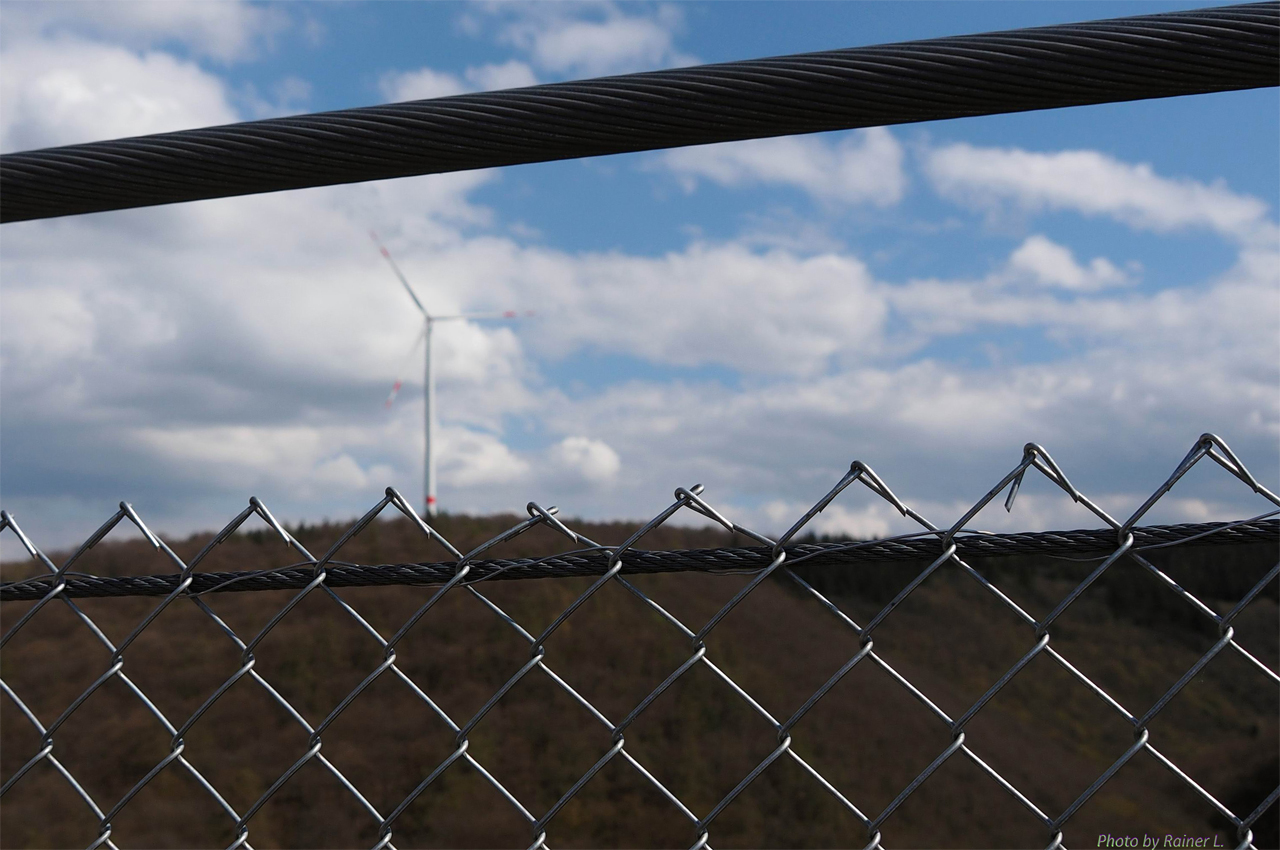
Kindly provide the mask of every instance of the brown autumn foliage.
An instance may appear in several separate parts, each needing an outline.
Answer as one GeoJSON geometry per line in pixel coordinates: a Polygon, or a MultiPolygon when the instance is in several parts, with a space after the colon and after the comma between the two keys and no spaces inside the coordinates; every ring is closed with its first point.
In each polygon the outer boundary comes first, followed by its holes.
{"type": "MultiPolygon", "coordinates": [[[[966,744],[1043,810],[1056,817],[1134,742],[1132,727],[1043,653],[1035,658],[966,725],[966,744]]],[[[1217,638],[1188,605],[1133,564],[1118,564],[1066,611],[1052,631],[1052,646],[1135,714],[1143,714],[1217,638]]],[[[856,665],[792,730],[795,750],[867,814],[879,814],[951,741],[947,727],[885,671],[867,661],[856,665]]],[[[1035,643],[1035,635],[972,578],[945,567],[926,580],[875,632],[875,650],[953,718],[960,715],[1035,643]]],[[[1157,749],[1237,812],[1255,807],[1276,786],[1280,703],[1275,685],[1232,651],[1208,663],[1150,724],[1157,749]]],[[[626,729],[626,749],[693,811],[704,816],[778,744],[773,730],[733,690],[697,664],[626,729]]],[[[708,656],[778,719],[788,718],[859,649],[854,633],[789,580],[770,580],[757,588],[708,635],[708,656]]],[[[536,668],[509,691],[471,731],[469,752],[537,817],[547,810],[610,748],[610,732],[536,668]]],[[[613,722],[620,720],[692,653],[687,637],[614,582],[584,603],[546,642],[546,663],[613,722]]],[[[393,809],[454,748],[454,735],[401,680],[388,672],[374,681],[323,731],[321,751],[383,814],[393,809]]],[[[529,658],[529,643],[467,590],[454,589],[409,630],[397,648],[397,665],[458,723],[465,723],[529,658]]],[[[380,647],[331,597],[313,591],[255,648],[256,671],[315,726],[382,661],[380,647]]],[[[184,756],[242,813],[309,748],[303,729],[247,676],[238,681],[186,732],[184,756]]],[[[897,847],[1024,847],[1046,843],[1045,826],[963,755],[951,757],[881,825],[886,844],[897,847]]],[[[169,753],[170,737],[120,681],[111,679],[68,716],[56,735],[54,753],[105,810],[169,753]]],[[[851,847],[866,843],[865,828],[785,755],[771,765],[714,819],[709,832],[716,847],[851,847]]],[[[175,725],[191,715],[240,665],[240,652],[212,619],[184,598],[165,609],[128,648],[123,669],[175,725]]],[[[1231,845],[1235,831],[1154,757],[1140,751],[1074,815],[1064,831],[1067,846],[1095,846],[1098,835],[1214,836],[1231,845]]],[[[549,844],[570,847],[685,847],[696,837],[690,821],[620,758],[613,759],[560,810],[547,827],[549,844]]],[[[0,656],[4,679],[47,726],[108,668],[109,654],[64,604],[51,604],[19,632],[0,656]]],[[[527,821],[472,766],[458,760],[394,822],[398,847],[523,847],[533,838],[527,821]]],[[[250,820],[250,839],[256,847],[354,847],[376,842],[376,821],[314,759],[291,777],[250,820]]],[[[112,840],[121,848],[226,846],[234,837],[232,821],[181,767],[171,763],[112,819],[112,840]]],[[[97,836],[97,821],[48,762],[37,765],[0,799],[0,843],[5,847],[85,847],[97,836]]],[[[1275,546],[1161,549],[1159,564],[1211,606],[1226,612],[1275,561],[1275,546]]],[[[1043,617],[1094,565],[1018,556],[974,564],[1031,614],[1043,617]]],[[[751,579],[741,575],[636,575],[633,583],[695,631],[751,579]]],[[[897,563],[803,573],[862,624],[925,565],[897,563]]],[[[535,635],[591,584],[589,578],[484,582],[478,589],[535,635]]],[[[338,557],[360,563],[448,560],[405,522],[378,522],[352,541],[338,557]]],[[[437,589],[427,587],[344,588],[337,593],[384,636],[392,635],[437,589]]],[[[244,640],[259,632],[295,593],[282,591],[208,594],[204,602],[244,640]]],[[[228,539],[201,567],[207,571],[262,569],[294,560],[276,537],[257,531],[228,539]]],[[[1274,670],[1280,660],[1275,581],[1236,621],[1236,639],[1274,670]]],[[[168,573],[172,567],[142,541],[102,542],[76,568],[101,575],[168,573]]],[[[11,700],[0,698],[0,776],[7,780],[40,748],[39,737],[11,700]]],[[[120,643],[160,602],[154,597],[78,601],[111,640],[120,643]]],[[[514,523],[513,517],[442,516],[437,527],[464,551],[514,523]]],[[[639,543],[649,549],[745,545],[717,531],[662,527],[639,543]]],[[[533,556],[570,548],[537,529],[492,553],[497,557],[533,556]]],[[[309,549],[320,552],[344,527],[329,525],[293,530],[309,549]]],[[[572,524],[603,543],[621,543],[635,525],[572,524]]],[[[1275,805],[1255,829],[1257,846],[1276,846],[1275,805]]],[[[210,538],[205,534],[173,547],[187,559],[210,538]]],[[[10,626],[31,603],[5,603],[0,613],[10,626]]],[[[5,580],[30,575],[27,564],[6,564],[5,580]]]]}

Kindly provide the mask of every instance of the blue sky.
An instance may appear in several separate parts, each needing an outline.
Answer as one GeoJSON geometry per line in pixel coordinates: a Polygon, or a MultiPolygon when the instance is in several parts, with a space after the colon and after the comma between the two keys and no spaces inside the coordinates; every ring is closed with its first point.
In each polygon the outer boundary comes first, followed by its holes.
{"type": "MultiPolygon", "coordinates": [[[[389,484],[419,495],[421,387],[414,368],[390,413],[381,406],[417,332],[411,307],[365,233],[375,227],[434,310],[536,309],[534,320],[449,326],[438,337],[442,507],[459,511],[519,510],[531,499],[589,517],[644,517],[659,510],[674,487],[698,482],[742,524],[780,531],[859,458],[938,524],[949,524],[1019,459],[1024,442],[1041,442],[1087,494],[1126,516],[1163,479],[1203,430],[1217,431],[1273,486],[1280,466],[1280,275],[1277,258],[1280,116],[1275,88],[552,163],[9,225],[0,230],[0,485],[5,506],[50,546],[85,536],[123,497],[170,534],[219,525],[255,493],[289,520],[355,516],[389,484]]],[[[1188,8],[1202,3],[526,3],[59,4],[6,2],[0,25],[0,148],[9,151],[288,114],[683,65],[1188,8]]],[[[1206,472],[1177,489],[1154,520],[1187,521],[1243,516],[1264,509],[1240,484],[1206,472]]],[[[983,515],[981,524],[998,529],[1094,525],[1079,509],[1029,484],[1013,516],[983,515]]],[[[906,528],[885,508],[853,497],[824,513],[821,530],[877,535],[906,528]]]]}

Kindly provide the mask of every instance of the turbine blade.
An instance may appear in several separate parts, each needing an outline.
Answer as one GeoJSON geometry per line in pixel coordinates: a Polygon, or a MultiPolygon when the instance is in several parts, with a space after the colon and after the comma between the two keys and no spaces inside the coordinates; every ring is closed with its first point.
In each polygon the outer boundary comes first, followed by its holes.
{"type": "Polygon", "coordinates": [[[380,252],[392,269],[415,304],[425,317],[430,315],[384,245],[380,241],[375,231],[369,230],[370,236],[378,247],[380,252]]]}
{"type": "Polygon", "coordinates": [[[402,385],[402,380],[396,380],[384,404],[385,408],[390,409],[402,385]]]}
{"type": "MultiPolygon", "coordinates": [[[[426,335],[425,324],[407,354],[401,368],[402,373],[407,367],[408,361],[412,359],[419,347],[424,343],[426,335]]],[[[385,409],[390,409],[402,386],[403,382],[402,378],[397,377],[389,394],[384,403],[385,409]]]]}

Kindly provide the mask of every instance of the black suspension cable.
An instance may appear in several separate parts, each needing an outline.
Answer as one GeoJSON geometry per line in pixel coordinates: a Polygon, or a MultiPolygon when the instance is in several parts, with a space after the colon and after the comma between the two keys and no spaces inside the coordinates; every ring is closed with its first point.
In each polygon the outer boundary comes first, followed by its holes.
{"type": "Polygon", "coordinates": [[[1268,2],[718,64],[291,117],[9,154],[0,157],[0,223],[300,188],[748,139],[1280,85],[1280,3],[1268,2]]]}
{"type": "MultiPolygon", "coordinates": [[[[1008,534],[968,534],[955,537],[958,555],[965,558],[1034,555],[1061,557],[1114,552],[1119,545],[1114,529],[1008,534]]],[[[918,536],[907,539],[877,540],[852,543],[798,543],[785,546],[788,564],[802,562],[817,566],[855,566],[886,562],[935,559],[942,553],[941,544],[935,536],[918,536]]],[[[635,550],[624,553],[622,574],[764,570],[772,561],[772,551],[765,547],[662,551],[635,550]]],[[[1258,519],[1234,523],[1190,524],[1133,528],[1134,550],[1161,548],[1171,545],[1214,546],[1280,542],[1280,519],[1258,519]]],[[[610,567],[608,549],[539,558],[474,561],[465,581],[600,576],[610,567]]],[[[457,574],[457,563],[425,563],[362,565],[339,563],[326,566],[326,584],[331,587],[445,584],[457,574]]],[[[300,589],[316,577],[313,564],[302,564],[274,570],[193,574],[187,593],[300,589]]],[[[178,587],[181,576],[175,574],[107,577],[65,576],[64,597],[166,596],[178,587]]],[[[52,575],[0,584],[0,602],[39,600],[54,587],[52,575]]]]}

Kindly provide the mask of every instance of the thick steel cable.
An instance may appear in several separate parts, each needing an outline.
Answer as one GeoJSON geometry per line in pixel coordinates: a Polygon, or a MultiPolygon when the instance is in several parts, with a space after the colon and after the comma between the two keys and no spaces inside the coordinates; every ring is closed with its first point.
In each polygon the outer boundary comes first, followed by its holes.
{"type": "MultiPolygon", "coordinates": [[[[1114,552],[1118,544],[1114,529],[1004,534],[971,534],[955,537],[958,554],[965,558],[1019,555],[1077,556],[1082,554],[1114,552]]],[[[863,542],[852,548],[848,543],[801,543],[785,546],[789,562],[803,561],[819,567],[934,559],[940,552],[939,540],[928,537],[863,542]]],[[[625,554],[623,574],[764,569],[772,562],[772,551],[765,547],[659,551],[632,550],[625,554]]],[[[1280,542],[1280,519],[1229,523],[1189,524],[1133,528],[1135,549],[1164,545],[1233,545],[1280,542]]],[[[599,576],[609,569],[608,550],[533,559],[471,561],[468,581],[599,576]]],[[[382,565],[327,565],[326,584],[331,587],[444,584],[457,574],[456,562],[382,565]]],[[[194,574],[188,593],[299,589],[316,577],[311,564],[275,570],[194,574]]],[[[176,574],[108,577],[65,577],[64,597],[166,596],[178,586],[182,578],[176,574]]],[[[35,601],[47,594],[54,584],[52,575],[0,584],[0,602],[35,601]]]]}
{"type": "Polygon", "coordinates": [[[327,185],[756,138],[1273,86],[1280,82],[1280,4],[1270,2],[929,40],[694,67],[291,117],[10,154],[0,157],[0,223],[327,185]]]}

